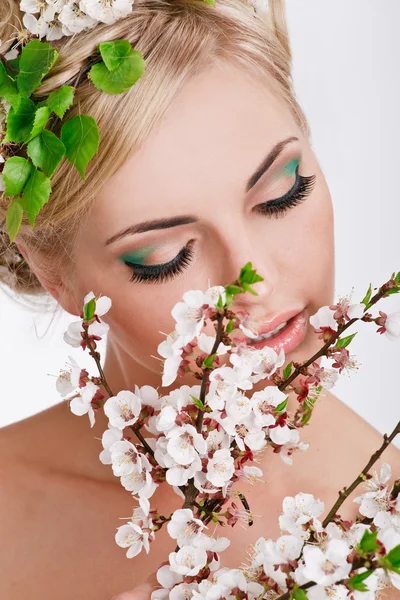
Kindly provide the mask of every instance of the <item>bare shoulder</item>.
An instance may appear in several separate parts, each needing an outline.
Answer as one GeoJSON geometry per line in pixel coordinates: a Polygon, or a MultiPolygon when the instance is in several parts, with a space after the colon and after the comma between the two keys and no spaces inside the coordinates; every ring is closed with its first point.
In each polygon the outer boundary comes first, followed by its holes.
{"type": "MultiPolygon", "coordinates": [[[[384,435],[376,429],[362,417],[338,398],[329,392],[325,392],[316,408],[312,418],[312,424],[310,428],[315,434],[315,438],[321,441],[322,436],[327,436],[338,455],[343,455],[353,462],[358,462],[362,468],[366,465],[370,456],[384,444],[384,435]]],[[[391,463],[393,468],[400,468],[400,449],[389,443],[382,454],[382,460],[391,463]]]]}

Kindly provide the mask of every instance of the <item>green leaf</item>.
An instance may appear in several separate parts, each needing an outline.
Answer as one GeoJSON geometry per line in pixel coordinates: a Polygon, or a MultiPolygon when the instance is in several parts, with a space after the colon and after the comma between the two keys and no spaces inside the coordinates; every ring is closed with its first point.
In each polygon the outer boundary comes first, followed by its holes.
{"type": "Polygon", "coordinates": [[[391,564],[395,569],[400,568],[400,545],[399,545],[395,547],[384,557],[391,563],[391,564]]]}
{"type": "Polygon", "coordinates": [[[252,288],[250,284],[243,282],[243,289],[248,292],[249,292],[253,295],[258,295],[258,293],[252,288]]]}
{"type": "Polygon", "coordinates": [[[370,283],[368,290],[365,296],[361,302],[362,303],[368,308],[368,305],[372,295],[372,284],[370,283]]]}
{"type": "Polygon", "coordinates": [[[43,77],[50,71],[58,57],[58,52],[51,46],[49,42],[42,42],[37,39],[33,39],[23,47],[20,57],[19,64],[20,71],[16,78],[19,91],[22,97],[28,98],[36,88],[40,86],[43,77]]]}
{"type": "Polygon", "coordinates": [[[306,590],[300,589],[302,588],[298,588],[292,592],[292,597],[291,595],[292,600],[308,600],[308,597],[305,591],[306,590]]]}
{"type": "Polygon", "coordinates": [[[0,64],[0,97],[6,98],[4,99],[16,108],[21,98],[21,97],[18,91],[17,85],[14,79],[8,75],[4,65],[1,61],[0,64]]]}
{"type": "Polygon", "coordinates": [[[19,56],[17,56],[13,59],[8,59],[8,64],[5,65],[9,75],[13,78],[15,79],[17,72],[19,69],[19,56]]]}
{"type": "Polygon", "coordinates": [[[84,320],[89,321],[94,317],[96,309],[96,298],[92,298],[91,300],[84,305],[84,320]]]}
{"type": "Polygon", "coordinates": [[[223,300],[222,295],[219,295],[218,302],[217,300],[216,307],[221,310],[224,308],[224,304],[223,300]]]}
{"type": "Polygon", "coordinates": [[[34,169],[22,192],[22,206],[28,216],[28,220],[33,228],[36,217],[40,210],[48,200],[51,192],[51,183],[49,178],[42,172],[36,169],[34,169]]]}
{"type": "Polygon", "coordinates": [[[10,240],[10,242],[13,242],[17,234],[21,224],[22,220],[23,213],[23,209],[20,203],[20,197],[15,197],[11,202],[7,209],[6,218],[6,226],[10,240]]]}
{"type": "Polygon", "coordinates": [[[226,292],[226,303],[225,303],[227,308],[229,308],[231,305],[233,301],[234,297],[233,295],[226,292]]]}
{"type": "Polygon", "coordinates": [[[138,51],[131,48],[130,52],[127,56],[123,58],[119,66],[110,72],[103,60],[93,65],[87,76],[99,90],[109,94],[120,94],[130,89],[143,74],[145,70],[145,63],[142,54],[138,51]]]}
{"type": "Polygon", "coordinates": [[[354,334],[341,338],[339,338],[336,342],[336,347],[339,348],[343,348],[348,346],[357,333],[356,331],[354,334]]]}
{"type": "Polygon", "coordinates": [[[98,150],[99,140],[99,132],[96,121],[93,117],[86,115],[78,115],[64,123],[61,129],[61,139],[65,146],[68,160],[75,165],[80,174],[82,179],[85,180],[85,172],[88,164],[98,150]]]}
{"type": "Polygon", "coordinates": [[[388,290],[387,290],[382,297],[385,297],[390,295],[399,293],[400,291],[400,290],[396,288],[392,288],[388,290]]]}
{"type": "Polygon", "coordinates": [[[363,581],[368,578],[373,572],[373,570],[367,570],[367,571],[357,574],[349,579],[347,585],[350,589],[359,591],[364,592],[370,591],[368,587],[363,581]]]}
{"type": "Polygon", "coordinates": [[[232,284],[225,286],[225,291],[230,294],[232,295],[236,295],[242,293],[242,288],[236,285],[232,284]]]}
{"type": "Polygon", "coordinates": [[[230,333],[235,329],[233,324],[233,320],[230,320],[227,325],[226,328],[226,332],[229,333],[230,333]]]}
{"type": "Polygon", "coordinates": [[[3,177],[5,185],[5,196],[7,197],[17,195],[21,193],[28,180],[31,175],[34,168],[31,162],[24,158],[18,156],[14,156],[7,159],[5,162],[3,170],[3,177]]]}
{"type": "Polygon", "coordinates": [[[283,373],[283,379],[285,379],[289,377],[290,376],[293,364],[293,361],[292,361],[284,368],[283,373]]]}
{"type": "Polygon", "coordinates": [[[47,106],[43,106],[36,109],[33,126],[29,137],[27,141],[31,140],[39,134],[44,128],[49,118],[51,113],[51,109],[47,106]]]}
{"type": "Polygon", "coordinates": [[[71,86],[64,85],[59,88],[51,93],[48,97],[46,101],[47,105],[61,120],[64,116],[65,112],[69,109],[73,102],[75,89],[71,86]]]}
{"type": "Polygon", "coordinates": [[[214,359],[216,355],[216,353],[210,355],[204,359],[203,363],[202,368],[212,368],[213,366],[214,359]]]}
{"type": "Polygon", "coordinates": [[[285,412],[287,406],[288,400],[288,398],[285,399],[285,400],[278,405],[275,409],[275,414],[281,414],[285,412]]]}
{"type": "Polygon", "coordinates": [[[379,549],[379,545],[376,540],[378,533],[377,531],[373,532],[366,530],[363,535],[358,545],[357,546],[358,550],[362,552],[367,554],[379,549]]]}
{"type": "Polygon", "coordinates": [[[256,270],[252,268],[252,264],[253,263],[249,262],[242,268],[239,277],[239,281],[244,287],[244,283],[251,284],[261,281],[263,281],[263,278],[257,274],[256,270]]]}
{"type": "Polygon", "coordinates": [[[27,153],[35,166],[40,168],[49,177],[51,177],[66,152],[63,142],[52,132],[48,130],[44,130],[41,134],[35,137],[27,146],[27,153]]]}
{"type": "Polygon", "coordinates": [[[203,410],[205,409],[205,407],[202,401],[194,396],[192,395],[190,395],[194,402],[194,403],[198,409],[203,410]]]}
{"type": "Polygon", "coordinates": [[[204,2],[213,6],[214,8],[216,5],[215,0],[203,0],[204,2]]]}
{"type": "Polygon", "coordinates": [[[36,108],[32,100],[28,98],[21,98],[17,108],[12,106],[9,111],[7,117],[7,128],[6,135],[2,143],[14,142],[19,143],[24,143],[29,136],[33,126],[36,108]]]}
{"type": "Polygon", "coordinates": [[[105,65],[110,72],[116,69],[121,66],[124,61],[129,55],[132,49],[131,43],[127,40],[117,40],[113,41],[108,41],[98,44],[98,48],[105,65]]]}

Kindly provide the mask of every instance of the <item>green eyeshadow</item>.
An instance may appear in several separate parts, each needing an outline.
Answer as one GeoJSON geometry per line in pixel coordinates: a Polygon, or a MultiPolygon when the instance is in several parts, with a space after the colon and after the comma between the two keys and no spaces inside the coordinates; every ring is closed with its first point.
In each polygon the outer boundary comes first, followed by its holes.
{"type": "Polygon", "coordinates": [[[291,177],[295,175],[297,167],[298,167],[300,160],[301,159],[295,159],[291,161],[284,167],[283,171],[283,175],[291,177]]]}
{"type": "Polygon", "coordinates": [[[155,247],[146,247],[138,249],[138,250],[127,253],[118,258],[123,262],[128,262],[141,265],[144,264],[147,258],[155,249],[155,247]]]}

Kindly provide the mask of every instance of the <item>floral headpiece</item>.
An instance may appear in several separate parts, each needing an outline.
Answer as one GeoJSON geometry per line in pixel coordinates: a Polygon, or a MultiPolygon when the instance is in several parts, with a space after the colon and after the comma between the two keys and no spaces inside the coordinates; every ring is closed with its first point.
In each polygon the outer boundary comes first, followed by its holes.
{"type": "MultiPolygon", "coordinates": [[[[32,227],[41,208],[48,202],[51,192],[51,178],[62,159],[66,157],[76,168],[84,182],[86,168],[98,150],[100,135],[95,119],[88,115],[80,114],[68,119],[68,111],[73,104],[75,89],[72,85],[64,85],[50,93],[46,99],[31,98],[45,76],[50,72],[58,58],[59,53],[49,42],[90,29],[101,23],[111,24],[127,16],[133,9],[134,0],[108,0],[107,4],[101,0],[21,0],[20,8],[24,13],[23,24],[26,29],[19,33],[10,51],[0,55],[0,189],[5,198],[10,198],[4,225],[11,244],[18,232],[25,212],[32,227]],[[61,127],[59,137],[53,132],[55,126],[67,114],[67,118],[61,127]],[[27,158],[17,155],[22,148],[26,152],[27,158]]],[[[129,40],[114,40],[97,44],[97,56],[90,57],[92,65],[87,75],[96,88],[108,94],[120,94],[130,89],[145,72],[145,62],[141,53],[132,47],[129,40]]],[[[246,0],[262,18],[267,14],[268,0],[246,0]]],[[[214,7],[216,0],[203,0],[214,7]]]]}

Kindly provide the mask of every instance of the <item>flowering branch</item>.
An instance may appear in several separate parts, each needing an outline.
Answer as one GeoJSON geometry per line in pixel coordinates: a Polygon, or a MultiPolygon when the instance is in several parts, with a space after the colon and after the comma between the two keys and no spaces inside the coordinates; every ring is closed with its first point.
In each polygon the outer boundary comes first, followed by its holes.
{"type": "Polygon", "coordinates": [[[163,360],[162,386],[170,386],[178,376],[189,372],[200,384],[191,386],[184,385],[160,397],[158,391],[150,386],[135,387],[135,391],[124,390],[113,396],[102,371],[96,343],[109,327],[100,317],[112,306],[110,299],[89,294],[84,298],[83,323],[71,323],[64,337],[72,346],[88,348],[97,365],[101,377],[91,378],[70,357],[73,367],[69,374],[60,375],[57,383],[63,395],[79,387],[71,398],[70,407],[75,414],[87,414],[93,426],[95,411],[103,407],[110,423],[102,438],[101,462],[111,465],[114,473],[139,504],[134,510],[131,520],[117,529],[116,540],[132,558],[143,549],[147,552],[156,533],[165,523],[170,537],[177,542],[176,550],[169,555],[169,563],[158,570],[157,577],[164,590],[154,592],[152,600],[191,598],[205,600],[235,596],[247,600],[268,596],[272,600],[307,600],[307,589],[314,587],[310,600],[376,589],[380,580],[396,582],[396,575],[400,568],[400,539],[395,528],[400,515],[400,505],[398,480],[390,493],[385,485],[390,476],[390,467],[384,464],[378,481],[367,474],[398,432],[400,425],[390,434],[352,485],[339,493],[339,498],[324,521],[318,520],[325,507],[322,501],[304,493],[283,499],[283,513],[279,518],[280,530],[288,532],[275,542],[261,538],[257,540],[249,568],[219,570],[219,553],[229,545],[228,538],[208,536],[202,531],[210,521],[222,526],[234,526],[239,519],[252,526],[253,520],[249,504],[243,494],[232,487],[242,479],[254,483],[262,477],[262,471],[251,464],[256,453],[271,445],[284,462],[291,464],[293,452],[307,449],[308,444],[300,441],[296,419],[303,410],[302,425],[308,423],[315,399],[308,388],[312,383],[317,393],[329,384],[326,377],[347,366],[348,346],[354,336],[340,337],[344,330],[357,320],[374,321],[379,327],[378,332],[397,338],[400,312],[374,318],[366,311],[381,298],[400,291],[400,272],[392,277],[372,299],[371,285],[362,304],[351,304],[347,298],[332,306],[321,308],[309,321],[326,344],[312,358],[302,364],[290,363],[279,373],[286,359],[282,348],[278,354],[266,344],[256,348],[245,342],[230,339],[229,334],[240,328],[247,337],[263,338],[250,330],[250,319],[235,314],[230,307],[235,296],[245,292],[256,293],[251,285],[261,280],[249,262],[233,284],[186,292],[172,310],[177,327],[157,349],[163,360]],[[167,517],[150,508],[150,499],[158,486],[165,481],[184,499],[183,506],[167,517]],[[336,512],[353,490],[364,481],[373,486],[372,491],[357,498],[363,520],[358,517],[354,523],[343,521],[336,512]],[[297,392],[300,407],[293,417],[287,413],[288,398],[283,389],[297,392]],[[333,369],[323,370],[314,361],[323,354],[334,359],[333,369]],[[274,385],[246,395],[262,379],[270,379],[274,385]],[[215,323],[215,337],[202,332],[207,321],[215,323]],[[140,443],[135,445],[123,431],[127,428],[134,432],[140,443]],[[155,436],[151,444],[143,436],[140,428],[144,427],[155,436]],[[298,374],[307,375],[300,385],[292,388],[291,383],[298,374]],[[100,382],[110,396],[105,402],[99,387],[100,382]],[[232,366],[220,361],[225,354],[232,366]],[[236,496],[242,504],[244,511],[233,500],[236,496]]]}
{"type": "Polygon", "coordinates": [[[388,293],[394,293],[400,290],[400,273],[398,273],[396,277],[394,273],[391,279],[380,287],[379,290],[369,301],[365,299],[365,303],[364,316],[360,318],[356,317],[351,319],[346,323],[339,324],[337,331],[327,338],[326,343],[309,359],[299,364],[294,362],[295,370],[282,382],[278,386],[281,391],[287,388],[296,377],[301,374],[307,374],[307,368],[320,357],[327,355],[327,352],[334,342],[339,339],[342,333],[359,320],[371,321],[371,315],[366,310],[370,308],[380,300],[388,295],[388,293]]]}
{"type": "Polygon", "coordinates": [[[368,474],[371,469],[389,445],[400,432],[400,421],[398,423],[390,435],[384,434],[384,440],[381,446],[371,457],[367,464],[362,471],[349,487],[343,488],[339,493],[338,499],[327,515],[323,522],[323,527],[326,527],[335,517],[339,508],[350,494],[364,481],[365,481],[368,474]]]}

